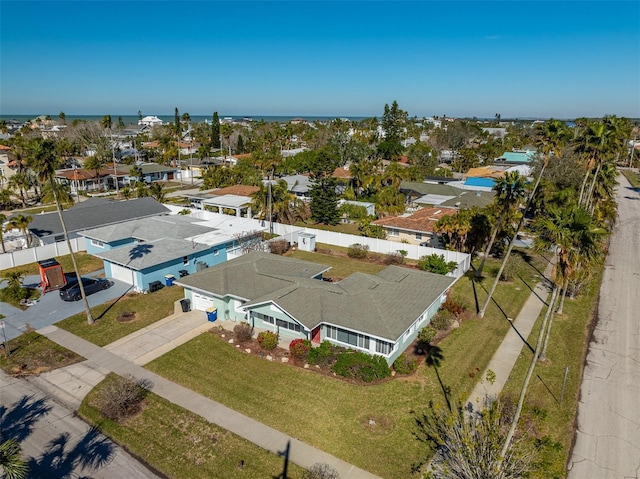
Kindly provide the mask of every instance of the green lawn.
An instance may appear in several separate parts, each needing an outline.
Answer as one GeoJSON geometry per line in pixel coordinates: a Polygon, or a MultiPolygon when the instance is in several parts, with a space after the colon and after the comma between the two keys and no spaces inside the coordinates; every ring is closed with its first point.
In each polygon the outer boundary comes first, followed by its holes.
{"type": "MultiPolygon", "coordinates": [[[[424,446],[411,435],[414,430],[414,411],[419,411],[431,400],[444,403],[443,393],[434,370],[421,365],[413,377],[396,379],[373,385],[357,385],[287,365],[270,362],[255,356],[244,354],[212,334],[204,334],[147,365],[153,371],[273,427],[358,466],[386,478],[412,478],[411,465],[427,458],[429,453],[424,446]],[[376,426],[368,424],[371,418],[376,426]]],[[[509,323],[496,306],[491,306],[483,319],[468,319],[440,344],[443,356],[438,372],[453,398],[466,399],[509,327],[509,323]]],[[[509,317],[515,317],[537,280],[535,268],[523,261],[519,270],[524,281],[517,277],[513,283],[500,285],[496,293],[496,300],[509,317]]],[[[453,294],[473,305],[473,283],[470,274],[455,283],[453,294]]],[[[498,263],[490,259],[485,270],[488,276],[484,282],[492,281],[491,273],[498,263]]],[[[479,300],[485,299],[484,284],[477,285],[479,300]]],[[[544,268],[543,261],[536,261],[536,268],[544,268]]],[[[323,262],[314,256],[314,261],[323,262]]]]}
{"type": "Polygon", "coordinates": [[[70,365],[84,360],[85,358],[32,331],[21,335],[19,337],[9,341],[10,356],[6,357],[3,346],[3,353],[0,357],[0,369],[9,374],[35,374],[70,365]]]}
{"type": "Polygon", "coordinates": [[[113,301],[92,308],[92,314],[96,320],[94,324],[88,325],[85,312],[69,317],[56,325],[99,346],[104,346],[146,326],[166,317],[174,312],[174,302],[184,297],[184,290],[180,286],[164,287],[159,291],[147,294],[130,293],[113,301]],[[124,312],[136,312],[136,320],[128,322],[118,322],[117,318],[124,312]]]}
{"type": "Polygon", "coordinates": [[[640,188],[640,175],[637,170],[634,170],[627,169],[623,170],[619,170],[628,180],[633,188],[640,188]]]}
{"type": "Polygon", "coordinates": [[[327,225],[319,223],[315,223],[310,220],[309,222],[299,221],[294,224],[297,226],[321,230],[326,230],[341,233],[350,234],[358,236],[362,236],[360,231],[358,223],[339,223],[335,225],[327,225]]]}
{"type": "MultiPolygon", "coordinates": [[[[593,317],[602,276],[598,273],[584,294],[574,300],[566,299],[564,306],[564,314],[554,318],[547,354],[547,362],[538,363],[529,386],[523,411],[523,416],[534,415],[539,419],[538,434],[529,434],[529,440],[533,442],[536,436],[541,438],[547,436],[550,440],[547,444],[557,443],[560,447],[544,447],[540,452],[540,465],[531,477],[536,478],[566,477],[565,466],[572,442],[585,354],[589,335],[589,324],[593,317]],[[569,367],[564,397],[561,404],[562,386],[566,367],[569,367]]],[[[531,353],[523,350],[505,387],[504,392],[512,395],[517,399],[531,360],[531,353]]],[[[545,310],[543,310],[529,339],[530,343],[535,344],[545,310]]]]}
{"type": "MultiPolygon", "coordinates": [[[[112,380],[111,376],[97,386],[85,399],[79,409],[79,414],[87,421],[98,426],[100,430],[116,442],[124,445],[126,449],[167,476],[174,479],[247,478],[261,479],[280,476],[283,468],[283,459],[226,430],[221,428],[190,412],[179,407],[152,393],[145,399],[145,406],[140,414],[128,420],[122,425],[102,417],[96,407],[96,398],[105,382],[112,380]],[[244,467],[238,468],[240,461],[244,461],[244,467]]],[[[303,478],[303,470],[297,466],[289,464],[287,477],[293,479],[303,478]]]]}
{"type": "MultiPolygon", "coordinates": [[[[92,255],[82,252],[77,252],[75,255],[76,261],[81,275],[87,274],[99,270],[103,269],[103,260],[92,255]]],[[[24,271],[26,275],[39,275],[37,262],[6,269],[2,271],[24,271]]],[[[71,273],[74,271],[70,254],[54,258],[61,264],[64,273],[71,273]]]]}

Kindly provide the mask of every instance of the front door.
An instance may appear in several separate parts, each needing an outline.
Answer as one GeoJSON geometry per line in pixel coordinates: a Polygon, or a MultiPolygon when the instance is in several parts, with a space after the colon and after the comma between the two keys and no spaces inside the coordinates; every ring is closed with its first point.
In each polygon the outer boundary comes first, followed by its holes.
{"type": "Polygon", "coordinates": [[[312,331],[312,342],[319,343],[320,343],[321,329],[321,327],[319,326],[313,330],[312,331]]]}

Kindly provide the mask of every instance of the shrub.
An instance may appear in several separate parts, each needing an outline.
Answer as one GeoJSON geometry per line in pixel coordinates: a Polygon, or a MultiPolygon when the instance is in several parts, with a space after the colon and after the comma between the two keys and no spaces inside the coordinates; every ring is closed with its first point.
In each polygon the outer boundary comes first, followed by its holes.
{"type": "Polygon", "coordinates": [[[390,375],[390,369],[386,361],[382,356],[376,355],[373,356],[363,352],[348,350],[339,354],[335,363],[331,368],[333,372],[344,377],[356,379],[366,382],[371,382],[377,379],[382,379],[390,375]]]}
{"type": "Polygon", "coordinates": [[[434,254],[422,257],[418,263],[418,267],[423,270],[438,274],[446,275],[446,274],[455,270],[458,264],[454,261],[446,262],[444,255],[438,255],[434,253],[434,254]]]}
{"type": "Polygon", "coordinates": [[[389,265],[398,264],[403,264],[404,262],[404,256],[399,252],[393,252],[386,254],[384,260],[385,264],[389,265]]]}
{"type": "Polygon", "coordinates": [[[462,301],[449,295],[446,300],[442,305],[443,309],[450,312],[458,318],[459,318],[462,313],[467,309],[467,305],[462,301]]]}
{"type": "Polygon", "coordinates": [[[304,339],[295,339],[290,342],[289,348],[290,352],[294,359],[301,361],[306,361],[312,346],[311,341],[304,339]]]}
{"type": "Polygon", "coordinates": [[[428,325],[421,329],[418,335],[418,338],[421,342],[429,344],[434,340],[437,334],[437,330],[431,325],[428,325]]]}
{"type": "Polygon", "coordinates": [[[277,239],[279,240],[269,241],[268,245],[270,253],[275,254],[282,255],[288,251],[289,247],[289,243],[284,239],[277,239]]]}
{"type": "Polygon", "coordinates": [[[409,358],[404,352],[394,361],[393,366],[394,370],[399,374],[411,374],[416,370],[417,366],[417,360],[414,358],[409,358]]]}
{"type": "Polygon", "coordinates": [[[362,219],[367,217],[367,211],[365,206],[351,204],[349,203],[343,203],[338,209],[341,216],[346,217],[353,220],[357,220],[362,219]]]}
{"type": "Polygon", "coordinates": [[[348,256],[352,258],[359,259],[363,259],[367,258],[369,249],[368,245],[356,244],[351,244],[348,249],[348,256]]]}
{"type": "Polygon", "coordinates": [[[242,323],[236,324],[233,329],[235,336],[236,340],[241,343],[248,341],[252,338],[252,327],[247,323],[242,323]]]}
{"type": "Polygon", "coordinates": [[[447,330],[451,325],[451,324],[456,318],[454,314],[447,310],[441,309],[436,314],[432,319],[431,324],[436,330],[441,331],[447,330]]]}
{"type": "Polygon", "coordinates": [[[330,341],[324,340],[318,347],[312,348],[309,352],[307,360],[309,364],[317,365],[323,367],[327,367],[333,365],[337,359],[338,354],[345,349],[328,342],[330,341]]]}
{"type": "Polygon", "coordinates": [[[325,463],[314,463],[311,467],[303,476],[304,479],[340,479],[339,473],[331,466],[325,463]]]}
{"type": "Polygon", "coordinates": [[[114,421],[119,422],[132,416],[139,412],[143,401],[148,393],[148,389],[152,384],[147,380],[137,380],[132,376],[119,376],[113,375],[106,383],[104,387],[100,390],[98,397],[99,409],[102,415],[114,421]]]}
{"type": "MultiPolygon", "coordinates": [[[[517,255],[512,255],[507,262],[502,272],[500,277],[500,281],[508,282],[512,282],[523,265],[524,261],[521,256],[517,255]]],[[[499,267],[496,271],[496,275],[499,270],[499,267]]]]}
{"type": "Polygon", "coordinates": [[[264,331],[259,333],[257,339],[259,344],[261,348],[268,351],[272,350],[276,348],[278,344],[278,335],[270,331],[264,331]]]}

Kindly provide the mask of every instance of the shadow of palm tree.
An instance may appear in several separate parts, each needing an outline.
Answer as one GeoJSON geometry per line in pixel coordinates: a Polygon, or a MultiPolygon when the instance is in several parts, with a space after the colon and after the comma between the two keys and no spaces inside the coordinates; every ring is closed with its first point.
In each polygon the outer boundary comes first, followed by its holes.
{"type": "Polygon", "coordinates": [[[447,404],[448,409],[451,411],[451,405],[449,397],[451,392],[451,388],[445,385],[442,380],[440,376],[438,368],[441,366],[444,356],[441,348],[437,346],[433,345],[428,347],[425,363],[428,366],[433,367],[447,404]]]}
{"type": "Polygon", "coordinates": [[[91,428],[85,434],[74,446],[70,444],[70,434],[66,432],[62,433],[48,444],[39,458],[30,458],[28,479],[65,479],[71,477],[82,479],[90,479],[90,476],[80,475],[78,472],[86,469],[96,471],[113,460],[115,449],[113,444],[95,428],[91,428]]]}
{"type": "Polygon", "coordinates": [[[129,262],[133,261],[136,259],[140,259],[146,255],[150,254],[154,246],[149,244],[143,244],[139,244],[129,250],[129,262]]]}
{"type": "Polygon", "coordinates": [[[37,421],[49,413],[52,407],[47,404],[44,398],[34,400],[32,396],[25,395],[16,402],[9,408],[5,407],[4,405],[0,406],[0,436],[3,438],[14,438],[20,442],[26,439],[32,433],[34,425],[37,421]]]}

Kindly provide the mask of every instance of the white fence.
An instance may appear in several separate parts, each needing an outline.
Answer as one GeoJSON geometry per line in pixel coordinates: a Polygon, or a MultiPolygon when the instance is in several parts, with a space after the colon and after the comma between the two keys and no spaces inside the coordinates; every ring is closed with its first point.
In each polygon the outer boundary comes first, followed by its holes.
{"type": "MultiPolygon", "coordinates": [[[[0,270],[14,267],[69,254],[69,250],[66,242],[56,242],[56,243],[20,250],[10,252],[0,255],[0,270]]],[[[73,252],[86,251],[85,238],[75,238],[70,241],[73,252]]]]}

